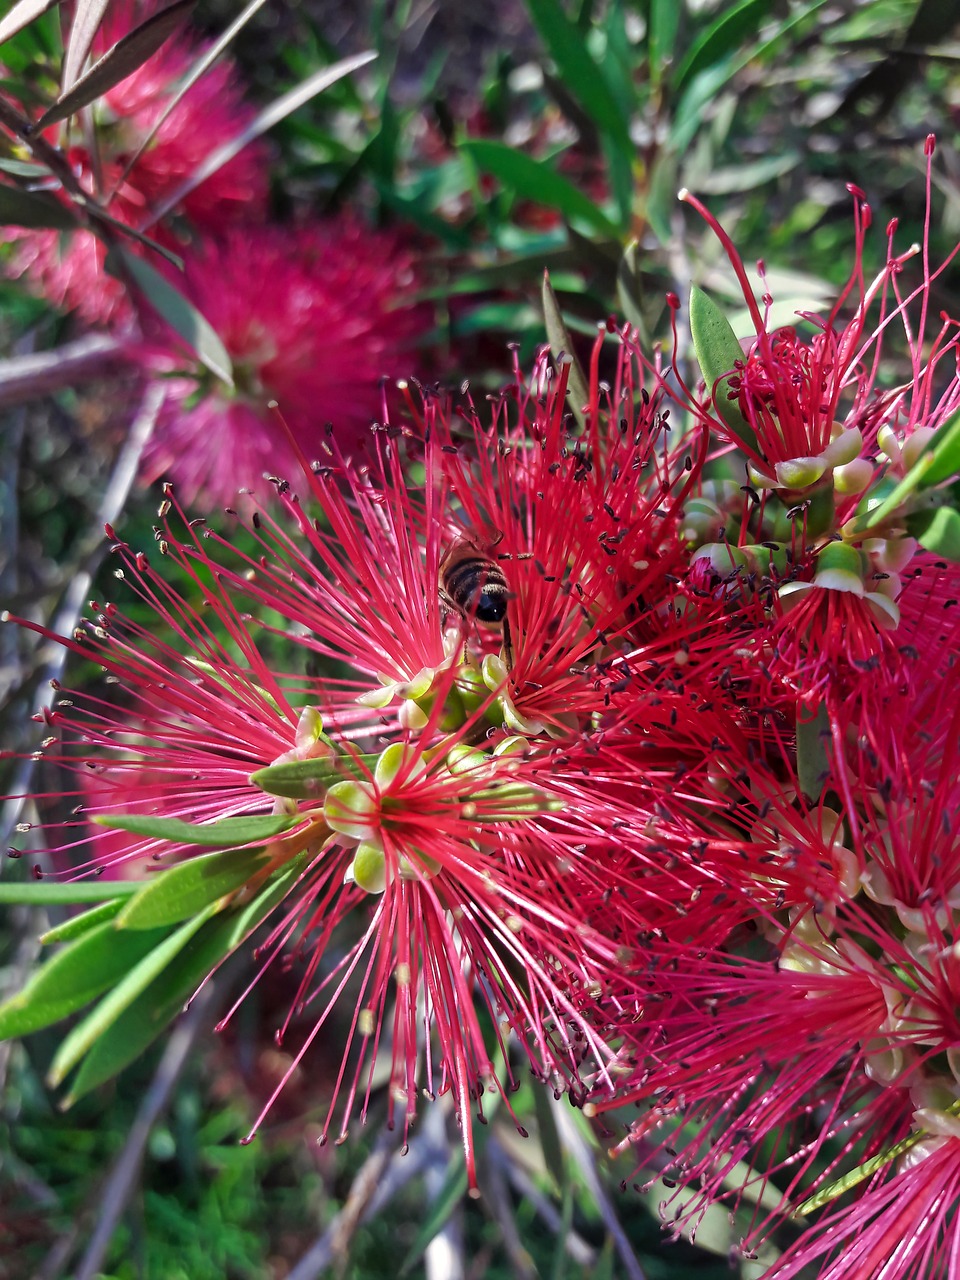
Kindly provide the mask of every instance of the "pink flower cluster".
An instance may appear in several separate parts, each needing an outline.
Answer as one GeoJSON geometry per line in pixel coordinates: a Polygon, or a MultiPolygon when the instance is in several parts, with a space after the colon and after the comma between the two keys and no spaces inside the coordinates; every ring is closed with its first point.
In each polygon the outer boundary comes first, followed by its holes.
{"type": "MultiPolygon", "coordinates": [[[[275,399],[302,446],[312,452],[330,420],[362,447],[380,405],[379,379],[411,372],[414,342],[425,326],[424,310],[413,303],[413,253],[399,235],[363,227],[348,216],[299,225],[272,225],[268,219],[269,149],[257,138],[195,187],[189,181],[210,155],[252,127],[257,112],[244,102],[231,61],[221,58],[178,98],[178,88],[205,50],[186,33],[169,39],[151,58],[94,103],[89,127],[74,117],[59,144],[81,185],[113,218],[148,235],[184,261],[182,272],[134,240],[117,237],[127,250],[145,257],[211,324],[237,368],[233,387],[214,378],[138,293],[136,310],[124,282],[105,270],[106,244],[90,230],[16,232],[11,267],[53,305],[73,312],[86,324],[109,327],[125,339],[130,358],[147,376],[163,379],[168,392],[143,466],[142,479],[174,478],[185,502],[230,503],[240,490],[291,464],[292,455],[268,405],[275,399]],[[160,222],[154,215],[182,190],[186,193],[160,222]]],[[[98,57],[159,8],[157,0],[115,0],[97,33],[91,56],[98,57]]]]}

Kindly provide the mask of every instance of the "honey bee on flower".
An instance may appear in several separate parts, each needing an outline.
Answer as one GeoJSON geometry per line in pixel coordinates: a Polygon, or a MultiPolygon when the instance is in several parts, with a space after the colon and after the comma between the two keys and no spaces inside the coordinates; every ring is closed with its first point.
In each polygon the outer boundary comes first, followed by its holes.
{"type": "Polygon", "coordinates": [[[507,665],[512,664],[512,649],[507,612],[511,594],[507,577],[499,561],[492,553],[502,540],[502,532],[498,531],[490,538],[463,534],[453,542],[440,561],[439,570],[441,603],[463,620],[501,628],[507,665]]]}

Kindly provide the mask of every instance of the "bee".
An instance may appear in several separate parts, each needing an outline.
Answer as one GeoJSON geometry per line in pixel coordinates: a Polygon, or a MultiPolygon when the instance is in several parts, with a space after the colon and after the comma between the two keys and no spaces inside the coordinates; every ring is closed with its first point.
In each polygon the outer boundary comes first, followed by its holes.
{"type": "Polygon", "coordinates": [[[458,538],[442,557],[439,568],[440,596],[443,605],[463,619],[501,628],[507,665],[512,665],[512,652],[507,611],[512,594],[501,564],[489,554],[502,538],[502,534],[497,534],[492,542],[485,543],[467,534],[458,538]]]}

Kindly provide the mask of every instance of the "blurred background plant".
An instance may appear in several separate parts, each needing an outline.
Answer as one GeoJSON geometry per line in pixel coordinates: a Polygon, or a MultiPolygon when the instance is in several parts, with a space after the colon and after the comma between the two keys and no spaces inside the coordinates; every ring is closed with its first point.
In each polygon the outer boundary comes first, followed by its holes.
{"type": "MultiPolygon", "coordinates": [[[[98,584],[102,523],[122,518],[126,541],[148,544],[159,492],[146,483],[172,473],[199,514],[289,455],[270,433],[269,399],[281,399],[305,448],[320,438],[327,417],[356,423],[357,450],[380,402],[379,379],[411,374],[494,389],[507,379],[509,342],[527,364],[545,338],[578,348],[611,313],[627,318],[649,343],[669,336],[666,294],[704,285],[735,321],[743,297],[712,233],[675,201],[678,187],[695,190],[735,235],[745,260],[763,257],[776,323],[824,305],[851,270],[850,182],[863,189],[878,215],[870,236],[879,270],[889,218],[900,219],[902,243],[923,234],[923,137],[941,138],[931,257],[945,259],[960,235],[958,0],[746,0],[728,2],[505,0],[487,8],[438,3],[253,2],[241,12],[222,0],[173,5],[20,3],[6,6],[0,94],[1,333],[8,356],[1,364],[0,591],[4,605],[68,633],[98,584]],[[218,446],[199,467],[186,424],[218,446]],[[543,315],[543,270],[553,283],[543,315]]],[[[207,1034],[232,983],[229,968],[167,1043],[63,1116],[41,1084],[55,1047],[48,1032],[0,1048],[0,1276],[284,1276],[397,1274],[466,1275],[759,1276],[771,1258],[727,1260],[742,1231],[722,1213],[706,1218],[693,1245],[661,1244],[653,1198],[618,1192],[631,1167],[612,1164],[581,1116],[525,1087],[513,1104],[532,1138],[521,1141],[510,1118],[497,1115],[481,1136],[481,1202],[467,1200],[450,1115],[434,1106],[402,1161],[382,1139],[377,1116],[345,1146],[319,1149],[312,1140],[339,1057],[299,1075],[253,1146],[236,1145],[287,1064],[270,1040],[269,1013],[289,996],[282,975],[255,990],[228,1036],[207,1034]]],[[[33,714],[61,661],[8,627],[0,630],[6,748],[24,754],[36,746],[33,714]]],[[[0,989],[14,992],[35,957],[39,910],[20,905],[0,917],[0,989]]],[[[5,792],[24,791],[35,764],[6,760],[5,792]]],[[[33,815],[8,801],[2,844],[33,815]]],[[[947,271],[934,286],[956,312],[956,275],[947,271]]]]}

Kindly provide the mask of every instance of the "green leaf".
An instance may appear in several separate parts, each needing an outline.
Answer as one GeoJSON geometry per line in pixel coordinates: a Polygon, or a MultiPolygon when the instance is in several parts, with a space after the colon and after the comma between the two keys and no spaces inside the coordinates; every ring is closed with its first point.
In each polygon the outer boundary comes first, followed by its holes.
{"type": "Polygon", "coordinates": [[[237,135],[210,152],[196,169],[172,192],[164,199],[154,204],[140,227],[141,231],[148,229],[179,204],[189,194],[231,160],[251,142],[317,95],[346,76],[366,65],[377,57],[377,53],[366,51],[343,59],[331,66],[322,68],[303,82],[268,105],[237,135]]]}
{"type": "Polygon", "coordinates": [[[960,413],[948,425],[943,427],[934,435],[925,451],[921,454],[916,463],[916,467],[921,473],[921,488],[933,486],[960,475],[960,413]]]}
{"type": "Polygon", "coordinates": [[[929,551],[953,562],[960,562],[960,512],[949,506],[944,506],[932,511],[922,511],[913,513],[906,518],[907,531],[919,541],[922,546],[929,551]]]}
{"type": "MultiPolygon", "coordinates": [[[[916,491],[930,488],[957,474],[960,469],[960,414],[948,426],[941,429],[930,441],[927,449],[919,457],[906,475],[900,479],[880,503],[872,505],[867,513],[858,517],[855,526],[857,532],[862,533],[881,524],[890,516],[896,514],[906,499],[916,491]]],[[[914,513],[910,518],[919,521],[919,527],[926,529],[928,524],[919,519],[924,515],[929,523],[932,518],[928,509],[920,513],[914,513]]],[[[949,539],[949,520],[941,523],[941,534],[949,539]]]]}
{"type": "Polygon", "coordinates": [[[115,898],[78,915],[72,917],[63,923],[48,930],[40,936],[39,941],[44,945],[59,942],[66,942],[81,936],[94,927],[115,917],[123,907],[125,899],[115,898]]]}
{"type": "Polygon", "coordinates": [[[0,224],[31,228],[46,228],[66,231],[78,229],[78,222],[71,210],[47,192],[29,192],[8,184],[0,184],[0,224]]]}
{"type": "Polygon", "coordinates": [[[720,63],[730,54],[747,48],[757,33],[761,22],[771,8],[771,0],[740,0],[740,4],[724,5],[719,15],[692,45],[673,76],[672,85],[674,93],[679,94],[688,81],[709,67],[720,63]]]}
{"type": "Polygon", "coordinates": [[[379,755],[366,755],[355,757],[339,752],[335,757],[315,758],[269,766],[256,771],[250,777],[249,781],[273,796],[298,799],[322,798],[328,787],[348,774],[359,778],[371,776],[379,759],[379,755]]]}
{"type": "Polygon", "coordinates": [[[756,452],[758,447],[755,434],[741,412],[736,401],[729,398],[727,377],[744,358],[743,351],[734,331],[720,308],[697,286],[692,287],[690,301],[690,325],[696,356],[709,393],[720,416],[731,432],[747,449],[756,452]]]}
{"type": "Polygon", "coordinates": [[[190,859],[162,873],[127,903],[115,922],[117,930],[139,930],[177,923],[208,907],[213,909],[221,898],[243,886],[269,862],[270,856],[265,850],[248,848],[229,850],[190,859]]]}
{"type": "Polygon", "coordinates": [[[521,197],[557,210],[566,217],[586,223],[605,235],[619,236],[619,229],[594,202],[575,186],[544,162],[540,162],[500,142],[476,139],[470,139],[459,143],[459,150],[470,156],[479,169],[492,174],[510,191],[521,197]]]}
{"type": "MultiPolygon", "coordinates": [[[[61,1044],[48,1072],[48,1081],[52,1087],[58,1085],[104,1033],[147,987],[167,969],[174,958],[209,918],[213,911],[212,905],[204,912],[188,921],[172,934],[164,938],[150,949],[122,978],[87,1017],[72,1030],[61,1044]]],[[[112,942],[115,947],[119,939],[128,936],[115,930],[112,924],[103,927],[112,933],[112,942]]],[[[155,943],[158,931],[151,931],[149,935],[129,934],[135,940],[145,936],[155,943]]],[[[74,946],[79,946],[88,939],[82,939],[74,946]]]]}
{"type": "Polygon", "coordinates": [[[299,817],[282,814],[241,816],[222,819],[216,822],[197,824],[171,818],[132,814],[99,814],[93,820],[97,825],[190,845],[224,848],[260,842],[281,834],[297,824],[299,817]]]}
{"type": "Polygon", "coordinates": [[[73,882],[32,881],[25,883],[0,881],[0,904],[15,904],[35,906],[81,904],[134,895],[140,890],[143,882],[99,879],[73,882]]]}
{"type": "Polygon", "coordinates": [[[220,338],[204,316],[172,285],[149,264],[120,245],[115,245],[107,255],[106,268],[110,273],[120,277],[129,276],[158,313],[191,348],[206,367],[230,386],[233,386],[231,359],[220,338]]]}
{"type": "Polygon", "coordinates": [[[670,149],[662,148],[653,163],[646,192],[645,213],[650,226],[662,246],[669,245],[673,235],[671,223],[677,211],[678,158],[670,149]]]}
{"type": "Polygon", "coordinates": [[[638,241],[633,240],[626,246],[617,271],[617,296],[619,307],[627,321],[643,335],[647,336],[647,327],[642,308],[642,279],[639,261],[640,247],[638,241]]]}
{"type": "Polygon", "coordinates": [[[683,5],[676,0],[650,0],[649,13],[648,61],[651,84],[657,89],[664,78],[664,69],[672,64],[681,19],[687,20],[683,5]]]}
{"type": "Polygon", "coordinates": [[[715,166],[697,185],[698,195],[730,195],[753,190],[795,169],[801,162],[800,152],[792,150],[784,150],[775,155],[764,157],[748,163],[730,166],[715,166]]]}
{"type": "Polygon", "coordinates": [[[539,33],[556,64],[566,88],[574,95],[600,130],[611,138],[619,148],[632,154],[635,148],[629,136],[629,123],[622,112],[604,76],[603,70],[590,55],[585,45],[583,32],[570,20],[557,0],[527,0],[528,11],[539,33]]]}
{"type": "Polygon", "coordinates": [[[823,789],[824,779],[829,772],[829,763],[825,745],[829,738],[829,723],[825,704],[821,703],[813,717],[805,720],[798,714],[796,726],[796,746],[798,779],[801,791],[810,800],[818,799],[823,789]]]}
{"type": "Polygon", "coordinates": [[[590,400],[589,385],[579,362],[548,275],[544,272],[542,296],[546,331],[555,362],[559,361],[561,354],[565,354],[571,365],[567,385],[567,401],[581,429],[586,428],[586,417],[584,407],[590,400]]]}
{"type": "Polygon", "coordinates": [[[456,1210],[461,1206],[467,1190],[467,1173],[462,1158],[454,1157],[448,1164],[444,1183],[438,1195],[429,1205],[424,1218],[397,1274],[398,1280],[402,1280],[411,1273],[432,1241],[439,1233],[456,1210]]]}
{"type": "Polygon", "coordinates": [[[254,900],[241,909],[223,914],[208,922],[183,948],[167,966],[93,1043],[83,1062],[64,1105],[68,1106],[98,1085],[111,1078],[141,1054],[159,1036],[201,984],[218,965],[241,945],[296,884],[309,856],[305,851],[270,882],[254,900]]]}
{"type": "MultiPolygon", "coordinates": [[[[82,76],[74,82],[41,117],[34,127],[38,132],[74,114],[100,97],[139,68],[163,45],[181,23],[187,12],[194,7],[196,0],[174,0],[174,2],[133,29],[113,46],[82,76]]],[[[73,38],[71,33],[71,45],[64,74],[65,83],[72,79],[70,72],[80,69],[72,66],[73,38]]]]}
{"type": "Polygon", "coordinates": [[[108,920],[65,947],[47,961],[20,992],[0,1006],[0,1038],[22,1036],[58,1021],[90,1002],[120,979],[164,937],[164,930],[119,936],[108,920]]]}

